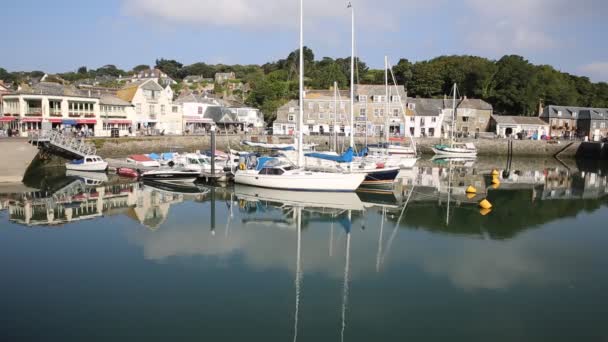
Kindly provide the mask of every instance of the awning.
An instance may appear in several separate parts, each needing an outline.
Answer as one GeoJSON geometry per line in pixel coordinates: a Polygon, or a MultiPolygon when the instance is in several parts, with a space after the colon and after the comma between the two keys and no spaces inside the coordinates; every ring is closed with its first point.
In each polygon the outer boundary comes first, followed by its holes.
{"type": "Polygon", "coordinates": [[[62,119],[54,118],[50,118],[52,119],[48,119],[48,122],[55,123],[62,123],[62,119]]]}
{"type": "Polygon", "coordinates": [[[78,119],[76,120],[77,124],[96,124],[97,122],[97,120],[95,119],[78,119]]]}
{"type": "Polygon", "coordinates": [[[0,122],[10,122],[15,121],[16,118],[14,117],[0,117],[0,122]]]}
{"type": "Polygon", "coordinates": [[[115,119],[113,120],[109,120],[105,121],[106,123],[113,124],[126,124],[131,125],[132,123],[132,121],[130,120],[123,120],[115,119]]]}
{"type": "Polygon", "coordinates": [[[20,120],[22,121],[20,122],[42,122],[42,118],[24,118],[20,120]]]}
{"type": "Polygon", "coordinates": [[[208,118],[206,118],[199,116],[184,116],[184,121],[187,122],[194,122],[199,123],[197,122],[208,123],[213,123],[213,120],[208,118]]]}
{"type": "Polygon", "coordinates": [[[73,119],[64,119],[62,120],[63,124],[68,125],[76,125],[77,123],[77,121],[73,119]]]}

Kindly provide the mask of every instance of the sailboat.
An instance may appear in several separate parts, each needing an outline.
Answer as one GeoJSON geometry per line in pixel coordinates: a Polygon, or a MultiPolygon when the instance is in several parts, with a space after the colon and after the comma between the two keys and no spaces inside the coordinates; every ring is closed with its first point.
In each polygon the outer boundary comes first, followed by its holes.
{"type": "MultiPolygon", "coordinates": [[[[367,146],[369,152],[368,159],[382,160],[388,167],[396,166],[402,168],[411,168],[417,163],[417,152],[413,141],[413,137],[409,136],[412,142],[412,146],[404,146],[392,144],[390,143],[389,132],[389,115],[390,111],[389,100],[389,86],[388,69],[389,71],[388,57],[385,56],[385,107],[386,105],[385,114],[384,138],[385,140],[384,144],[370,145],[367,146]]],[[[397,89],[397,94],[399,93],[397,89]]]]}
{"type": "Polygon", "coordinates": [[[453,96],[452,119],[450,133],[450,144],[448,145],[442,144],[436,145],[432,148],[435,154],[440,156],[449,157],[453,157],[472,158],[476,157],[477,153],[477,149],[473,143],[461,143],[454,141],[454,134],[456,117],[456,106],[457,86],[455,83],[453,89],[453,96]]]}
{"type": "Polygon", "coordinates": [[[333,173],[308,171],[303,168],[304,163],[303,124],[304,65],[303,60],[303,0],[300,0],[300,38],[299,61],[299,109],[298,158],[297,166],[287,160],[280,158],[260,158],[253,169],[240,168],[235,171],[235,183],[268,188],[303,191],[325,191],[329,192],[344,191],[354,191],[361,185],[365,178],[365,174],[334,172],[333,173]]]}
{"type": "MultiPolygon", "coordinates": [[[[354,151],[355,146],[354,139],[354,67],[355,51],[354,47],[355,39],[354,33],[355,23],[354,9],[349,2],[349,7],[351,10],[351,21],[352,29],[351,33],[350,98],[350,147],[344,154],[340,155],[333,153],[307,153],[306,168],[314,170],[320,170],[326,172],[345,172],[349,174],[364,174],[365,178],[361,185],[365,187],[381,188],[392,187],[400,170],[399,166],[392,165],[387,165],[385,160],[379,160],[360,158],[356,158],[354,151]]],[[[304,104],[301,98],[301,104],[304,104]]]]}

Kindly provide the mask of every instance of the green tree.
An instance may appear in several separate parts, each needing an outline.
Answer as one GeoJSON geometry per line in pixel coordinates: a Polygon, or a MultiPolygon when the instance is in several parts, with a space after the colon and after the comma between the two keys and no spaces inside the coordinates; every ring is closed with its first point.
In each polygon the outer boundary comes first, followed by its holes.
{"type": "Polygon", "coordinates": [[[146,64],[142,64],[135,66],[132,70],[133,73],[138,73],[142,71],[149,70],[150,68],[150,66],[146,64]]]}
{"type": "Polygon", "coordinates": [[[80,74],[88,74],[88,70],[86,66],[82,66],[78,68],[77,73],[80,74]]]}
{"type": "Polygon", "coordinates": [[[409,90],[414,96],[430,97],[442,95],[443,89],[444,81],[440,72],[440,68],[438,64],[429,62],[418,62],[412,68],[412,81],[409,90]]]}
{"type": "Polygon", "coordinates": [[[174,60],[169,60],[162,58],[161,59],[157,59],[155,63],[155,67],[167,74],[170,77],[174,79],[182,79],[180,71],[184,64],[178,62],[174,60]]]}
{"type": "Polygon", "coordinates": [[[536,109],[536,100],[530,98],[530,94],[534,72],[534,67],[526,60],[522,56],[510,55],[501,58],[497,63],[497,72],[495,78],[495,90],[490,98],[496,112],[501,114],[520,115],[531,115],[536,109]]]}

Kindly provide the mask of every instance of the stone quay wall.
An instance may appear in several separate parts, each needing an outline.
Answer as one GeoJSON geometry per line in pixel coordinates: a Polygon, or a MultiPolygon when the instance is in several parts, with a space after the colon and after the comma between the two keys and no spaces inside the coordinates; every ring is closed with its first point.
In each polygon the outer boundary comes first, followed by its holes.
{"type": "MultiPolygon", "coordinates": [[[[88,140],[97,146],[99,154],[103,157],[122,157],[132,154],[157,152],[206,150],[210,149],[210,136],[156,136],[154,137],[122,138],[93,138],[88,140]]],[[[558,155],[562,158],[574,157],[580,154],[581,143],[568,141],[552,142],[524,140],[512,140],[512,150],[513,156],[523,156],[532,157],[536,156],[551,157],[558,155]]],[[[240,150],[247,149],[239,143],[243,140],[256,140],[260,142],[277,143],[293,143],[293,137],[282,136],[218,135],[216,141],[217,149],[222,150],[235,149],[240,150]]],[[[509,141],[505,139],[472,139],[467,141],[473,142],[477,147],[479,156],[505,156],[509,154],[509,141]]],[[[423,138],[416,141],[419,149],[423,154],[433,155],[432,146],[447,141],[433,138],[423,138]]],[[[326,136],[305,136],[305,142],[318,144],[318,150],[325,150],[335,143],[326,136]]],[[[349,137],[338,137],[338,146],[348,146],[349,137]]],[[[356,144],[360,146],[366,143],[365,137],[355,137],[356,144]]],[[[371,144],[379,142],[377,138],[372,137],[367,139],[367,143],[371,144]]],[[[589,150],[593,152],[597,147],[589,145],[589,150]]],[[[599,151],[603,150],[600,146],[599,151]]]]}

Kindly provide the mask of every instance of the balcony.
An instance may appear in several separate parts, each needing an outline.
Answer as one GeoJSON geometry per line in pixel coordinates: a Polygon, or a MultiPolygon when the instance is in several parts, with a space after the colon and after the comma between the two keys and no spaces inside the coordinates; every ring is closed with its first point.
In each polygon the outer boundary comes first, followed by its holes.
{"type": "Polygon", "coordinates": [[[149,119],[151,120],[155,120],[157,119],[157,115],[155,114],[149,114],[149,119]]]}
{"type": "Polygon", "coordinates": [[[54,117],[62,117],[62,115],[61,111],[58,110],[58,111],[51,110],[49,113],[49,116],[54,117]]]}
{"type": "Polygon", "coordinates": [[[32,117],[38,117],[42,116],[42,109],[40,108],[30,108],[26,111],[25,116],[32,117]]]}

